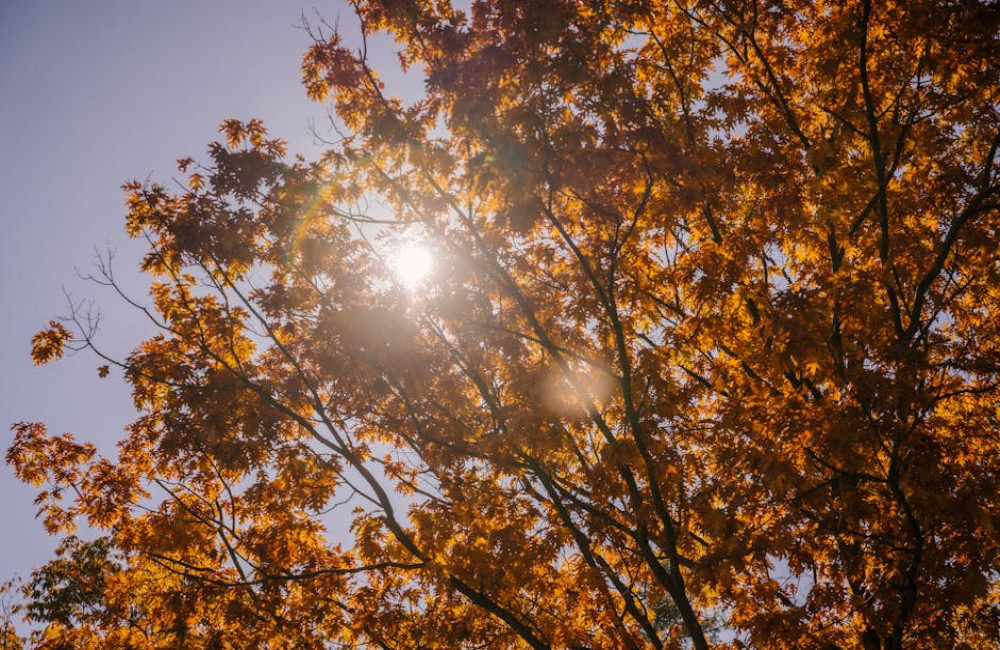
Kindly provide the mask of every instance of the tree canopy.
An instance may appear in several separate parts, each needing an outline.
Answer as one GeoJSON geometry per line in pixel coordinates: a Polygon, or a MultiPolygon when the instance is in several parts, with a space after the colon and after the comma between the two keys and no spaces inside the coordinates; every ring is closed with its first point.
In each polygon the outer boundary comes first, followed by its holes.
{"type": "MultiPolygon", "coordinates": [[[[160,330],[123,359],[103,358],[100,373],[123,371],[139,413],[111,459],[69,435],[52,435],[39,423],[18,423],[7,458],[22,479],[39,487],[40,512],[52,534],[70,536],[80,520],[101,536],[89,543],[70,537],[26,589],[38,647],[809,648],[1000,647],[1000,164],[998,11],[980,0],[790,0],[472,0],[357,0],[360,50],[320,25],[303,60],[303,84],[312,99],[329,103],[336,137],[316,161],[290,157],[259,121],[226,121],[203,162],[179,160],[186,188],[127,182],[128,234],[148,241],[149,300],[125,297],[160,330]],[[406,79],[423,85],[419,98],[400,98],[371,65],[367,49],[394,42],[406,79]],[[394,259],[407,246],[420,246],[434,261],[425,278],[394,259]]],[[[79,309],[35,336],[33,356],[40,364],[82,347],[104,356],[87,313],[79,309]]]]}

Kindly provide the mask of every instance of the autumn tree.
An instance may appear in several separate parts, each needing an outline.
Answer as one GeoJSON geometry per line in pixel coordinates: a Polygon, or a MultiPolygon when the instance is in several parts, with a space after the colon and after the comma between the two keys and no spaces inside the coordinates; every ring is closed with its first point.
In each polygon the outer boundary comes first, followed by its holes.
{"type": "MultiPolygon", "coordinates": [[[[1000,636],[1000,279],[998,11],[981,0],[792,1],[736,0],[476,0],[460,9],[445,0],[357,1],[360,49],[320,26],[303,62],[304,86],[313,99],[331,104],[337,136],[318,160],[290,159],[259,122],[226,121],[205,162],[179,161],[187,189],[128,182],[128,233],[148,242],[149,300],[128,299],[161,330],[126,358],[101,360],[125,373],[139,413],[112,458],[37,423],[19,423],[8,458],[22,479],[41,487],[41,514],[52,533],[66,536],[80,520],[108,540],[69,547],[104,586],[69,604],[42,590],[28,607],[48,625],[34,637],[42,647],[223,648],[252,647],[812,648],[997,647],[1000,636]],[[424,89],[417,100],[399,98],[369,63],[368,48],[394,43],[407,78],[424,89]],[[420,281],[394,261],[400,249],[416,244],[433,255],[433,271],[420,281]]],[[[104,354],[84,311],[37,334],[33,355],[40,364],[78,347],[104,354]]]]}
{"type": "Polygon", "coordinates": [[[24,640],[18,632],[16,622],[16,591],[19,586],[15,580],[10,580],[0,584],[0,650],[22,650],[24,640]]]}

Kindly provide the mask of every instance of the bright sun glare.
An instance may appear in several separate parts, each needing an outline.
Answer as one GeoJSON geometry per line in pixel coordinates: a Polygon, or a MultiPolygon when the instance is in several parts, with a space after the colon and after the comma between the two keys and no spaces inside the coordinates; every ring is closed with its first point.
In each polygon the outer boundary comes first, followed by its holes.
{"type": "Polygon", "coordinates": [[[390,263],[393,272],[399,281],[408,288],[413,289],[429,277],[433,269],[433,257],[427,248],[419,244],[408,244],[397,249],[391,258],[390,263]]]}

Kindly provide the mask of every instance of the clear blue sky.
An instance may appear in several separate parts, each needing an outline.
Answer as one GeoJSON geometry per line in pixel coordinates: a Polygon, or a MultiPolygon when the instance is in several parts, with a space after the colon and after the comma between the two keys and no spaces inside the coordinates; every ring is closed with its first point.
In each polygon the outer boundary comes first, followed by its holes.
{"type": "MultiPolygon", "coordinates": [[[[105,317],[100,338],[113,353],[124,354],[148,331],[109,294],[74,277],[92,268],[95,247],[117,249],[117,266],[127,285],[142,294],[134,269],[142,249],[124,237],[121,183],[131,178],[170,181],[174,160],[189,155],[204,157],[205,145],[218,137],[217,126],[224,118],[262,118],[273,134],[287,139],[293,152],[313,151],[309,117],[323,125],[324,108],[308,103],[299,83],[299,63],[310,39],[297,25],[302,12],[314,17],[314,7],[332,22],[339,17],[344,30],[356,27],[351,13],[336,0],[313,6],[278,0],[101,0],[0,0],[0,266],[2,281],[0,332],[0,447],[5,451],[11,440],[9,425],[17,421],[45,421],[53,432],[69,431],[109,448],[133,415],[127,389],[118,377],[97,379],[97,359],[85,353],[39,369],[30,365],[29,338],[51,318],[66,312],[63,286],[76,296],[96,299],[105,317]]],[[[54,545],[34,518],[33,490],[19,484],[6,464],[0,467],[0,582],[17,573],[26,578],[31,567],[46,560],[54,545]]]]}

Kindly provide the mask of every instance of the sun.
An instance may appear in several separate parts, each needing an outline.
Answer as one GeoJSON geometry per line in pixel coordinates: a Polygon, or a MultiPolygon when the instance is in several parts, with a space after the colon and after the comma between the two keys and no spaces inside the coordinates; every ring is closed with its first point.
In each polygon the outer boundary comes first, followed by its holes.
{"type": "Polygon", "coordinates": [[[430,251],[423,245],[416,243],[411,243],[402,246],[393,252],[389,261],[390,267],[399,282],[408,288],[412,289],[418,286],[430,276],[434,267],[434,260],[430,251]]]}

